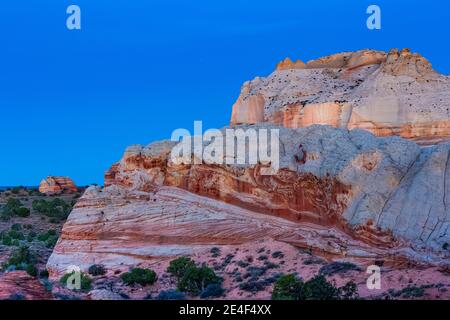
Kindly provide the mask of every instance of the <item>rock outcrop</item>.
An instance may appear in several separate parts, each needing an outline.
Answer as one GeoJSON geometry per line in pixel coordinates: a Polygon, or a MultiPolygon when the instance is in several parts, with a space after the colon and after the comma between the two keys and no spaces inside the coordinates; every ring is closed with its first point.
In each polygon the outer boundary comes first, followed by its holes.
{"type": "Polygon", "coordinates": [[[53,298],[50,292],[40,283],[38,279],[29,275],[24,271],[14,271],[12,272],[7,272],[0,275],[0,300],[48,300],[53,298]]]}
{"type": "Polygon", "coordinates": [[[182,254],[197,254],[219,245],[241,245],[269,240],[306,249],[330,259],[343,259],[370,264],[381,261],[388,265],[423,264],[448,266],[450,262],[448,247],[450,240],[450,143],[432,144],[448,138],[446,107],[449,103],[449,79],[435,72],[424,58],[408,51],[386,53],[366,50],[353,53],[343,53],[306,63],[285,60],[272,75],[265,79],[258,78],[244,85],[241,95],[233,109],[232,124],[242,129],[278,129],[280,134],[280,167],[275,175],[262,174],[265,165],[209,164],[205,162],[194,164],[182,164],[172,161],[170,154],[175,143],[167,141],[129,147],[120,161],[112,166],[105,176],[105,188],[90,187],[77,203],[64,226],[61,236],[47,265],[52,277],[64,272],[69,265],[77,265],[84,269],[99,262],[111,269],[125,269],[131,266],[169,259],[182,254]],[[414,139],[431,145],[426,147],[420,146],[414,139]]]}
{"type": "Polygon", "coordinates": [[[44,194],[49,194],[53,195],[57,194],[66,193],[76,192],[77,188],[73,181],[69,177],[65,177],[50,176],[42,180],[39,186],[39,191],[44,194]]]}
{"type": "Polygon", "coordinates": [[[233,108],[231,124],[250,124],[267,122],[291,128],[305,127],[314,124],[328,124],[336,127],[352,129],[361,128],[380,136],[398,135],[422,144],[431,144],[450,139],[450,78],[436,72],[425,58],[406,49],[399,51],[394,49],[387,54],[381,51],[365,50],[341,53],[304,63],[300,61],[294,62],[287,59],[278,64],[276,70],[266,78],[258,77],[244,84],[240,95],[233,108]]]}
{"type": "MultiPolygon", "coordinates": [[[[415,142],[396,137],[377,137],[363,130],[336,129],[330,126],[315,125],[297,130],[280,127],[281,167],[276,175],[266,176],[261,174],[262,165],[181,165],[172,163],[169,156],[173,142],[154,143],[146,147],[134,146],[129,148],[120,162],[112,166],[105,177],[105,188],[91,187],[78,202],[64,226],[62,234],[48,263],[48,267],[54,274],[62,272],[68,265],[77,264],[84,268],[94,263],[102,263],[111,268],[118,268],[208,249],[214,246],[228,244],[237,245],[268,238],[309,249],[331,259],[344,258],[372,264],[379,259],[398,266],[410,262],[444,264],[449,263],[449,253],[445,248],[450,241],[450,201],[448,196],[450,181],[449,161],[450,143],[421,149],[415,142]]],[[[252,128],[268,128],[265,123],[252,128]]]]}

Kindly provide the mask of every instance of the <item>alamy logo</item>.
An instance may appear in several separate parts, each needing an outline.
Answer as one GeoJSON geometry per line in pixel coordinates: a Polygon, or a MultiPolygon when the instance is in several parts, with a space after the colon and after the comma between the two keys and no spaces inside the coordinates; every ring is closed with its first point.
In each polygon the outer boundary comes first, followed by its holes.
{"type": "Polygon", "coordinates": [[[81,10],[79,6],[77,5],[71,5],[67,7],[66,13],[71,15],[66,19],[66,25],[69,30],[80,30],[81,28],[81,10]]]}
{"type": "Polygon", "coordinates": [[[367,25],[368,30],[380,30],[381,28],[381,10],[379,6],[377,5],[370,5],[367,9],[366,13],[371,15],[367,18],[366,26],[367,25]]]}
{"type": "Polygon", "coordinates": [[[372,265],[367,268],[366,273],[371,275],[368,278],[366,282],[367,288],[370,290],[380,290],[381,288],[381,268],[376,265],[372,265]]]}
{"type": "Polygon", "coordinates": [[[68,276],[66,283],[66,287],[71,290],[80,290],[81,288],[81,269],[77,266],[72,266],[74,265],[67,267],[66,273],[68,276]]]}
{"type": "Polygon", "coordinates": [[[203,133],[201,121],[194,121],[194,135],[193,137],[187,129],[177,129],[173,132],[171,140],[179,143],[172,149],[171,156],[171,161],[175,164],[222,164],[231,165],[235,164],[240,165],[262,165],[261,172],[262,175],[273,175],[277,173],[279,168],[279,129],[249,128],[225,129],[225,132],[217,129],[210,129],[203,133]]]}

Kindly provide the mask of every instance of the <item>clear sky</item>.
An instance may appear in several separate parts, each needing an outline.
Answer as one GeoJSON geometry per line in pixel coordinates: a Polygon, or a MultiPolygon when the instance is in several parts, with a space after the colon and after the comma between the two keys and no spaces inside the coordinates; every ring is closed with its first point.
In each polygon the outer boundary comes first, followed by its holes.
{"type": "Polygon", "coordinates": [[[0,6],[0,185],[36,185],[47,175],[70,175],[77,184],[103,183],[103,173],[109,166],[120,159],[126,146],[133,144],[146,144],[155,140],[168,139],[175,128],[192,129],[194,120],[202,120],[205,127],[222,127],[229,122],[231,107],[244,81],[271,73],[276,63],[288,56],[305,61],[336,52],[370,48],[384,50],[407,47],[422,54],[429,59],[437,70],[446,74],[450,74],[450,1],[378,0],[303,1],[297,0],[258,1],[232,0],[223,1],[133,0],[16,0],[3,2],[0,6]],[[378,4],[382,11],[382,30],[372,32],[366,28],[366,8],[371,4],[378,4]],[[81,7],[82,30],[70,31],[66,28],[66,9],[72,3],[81,7]]]}

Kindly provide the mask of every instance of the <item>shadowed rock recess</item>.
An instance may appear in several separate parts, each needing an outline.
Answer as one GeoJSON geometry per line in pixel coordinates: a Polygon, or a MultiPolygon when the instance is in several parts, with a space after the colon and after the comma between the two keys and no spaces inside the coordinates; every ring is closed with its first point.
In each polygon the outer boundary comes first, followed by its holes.
{"type": "Polygon", "coordinates": [[[177,255],[198,253],[218,245],[240,245],[269,238],[303,248],[329,259],[343,259],[369,264],[382,259],[386,264],[398,266],[414,264],[448,265],[450,261],[447,247],[450,242],[450,143],[445,142],[449,137],[450,79],[434,71],[425,59],[406,50],[393,50],[388,54],[378,51],[364,50],[359,52],[342,53],[305,63],[286,60],[279,64],[276,71],[267,78],[258,78],[243,85],[241,96],[233,107],[232,126],[247,128],[275,128],[280,130],[280,168],[277,174],[269,176],[261,174],[262,165],[213,165],[207,164],[179,165],[170,161],[170,152],[175,143],[167,141],[129,147],[120,161],[112,166],[105,176],[105,188],[90,187],[77,203],[64,226],[61,236],[47,264],[52,276],[60,274],[71,264],[87,269],[91,264],[100,263],[112,269],[170,259],[177,255]]]}

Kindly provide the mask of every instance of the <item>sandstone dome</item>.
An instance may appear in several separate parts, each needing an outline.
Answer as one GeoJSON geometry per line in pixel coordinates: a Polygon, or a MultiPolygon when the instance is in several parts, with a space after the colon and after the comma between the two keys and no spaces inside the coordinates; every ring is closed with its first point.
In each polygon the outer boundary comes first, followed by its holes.
{"type": "Polygon", "coordinates": [[[372,50],[340,53],[304,63],[300,61],[293,62],[288,58],[278,64],[276,70],[266,78],[258,77],[244,84],[239,97],[233,107],[231,124],[250,124],[268,122],[290,128],[306,127],[313,124],[319,124],[351,129],[360,128],[367,130],[378,136],[398,135],[422,144],[432,144],[436,142],[445,141],[450,138],[450,78],[435,71],[427,60],[419,54],[411,52],[407,49],[400,50],[394,49],[388,53],[372,50]]]}

